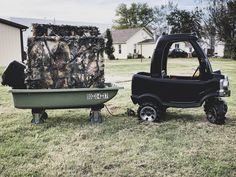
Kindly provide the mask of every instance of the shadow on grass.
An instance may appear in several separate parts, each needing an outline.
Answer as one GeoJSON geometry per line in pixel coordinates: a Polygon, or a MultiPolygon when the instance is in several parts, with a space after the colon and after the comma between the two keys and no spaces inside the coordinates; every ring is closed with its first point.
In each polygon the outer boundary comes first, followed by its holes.
{"type": "Polygon", "coordinates": [[[78,111],[70,112],[71,111],[69,111],[58,113],[55,115],[48,113],[48,118],[45,122],[44,124],[48,126],[46,127],[55,127],[57,126],[66,127],[70,125],[76,126],[80,126],[97,125],[102,125],[103,123],[107,123],[110,121],[108,121],[109,119],[114,117],[117,118],[121,118],[126,116],[123,114],[117,114],[113,116],[105,116],[102,112],[102,122],[100,123],[92,123],[89,117],[89,111],[86,113],[81,113],[78,111]]]}
{"type": "Polygon", "coordinates": [[[43,123],[49,127],[64,126],[72,125],[75,126],[83,126],[89,124],[90,124],[90,120],[89,119],[87,114],[87,116],[85,115],[81,115],[75,116],[77,115],[72,116],[70,115],[62,114],[60,115],[56,115],[56,116],[51,115],[51,117],[49,114],[49,118],[44,122],[46,123],[43,123]]]}
{"type": "MultiPolygon", "coordinates": [[[[195,115],[183,113],[167,112],[164,117],[162,121],[163,122],[167,121],[171,121],[175,120],[181,122],[206,122],[208,121],[206,117],[206,115],[195,115]]],[[[222,125],[230,126],[234,126],[232,127],[236,126],[236,120],[232,118],[228,117],[226,117],[226,118],[225,124],[222,125]]]]}
{"type": "MultiPolygon", "coordinates": [[[[93,125],[100,125],[105,124],[109,126],[111,124],[119,124],[124,125],[121,123],[125,121],[126,124],[132,124],[133,125],[132,121],[129,123],[129,119],[137,119],[137,115],[135,116],[129,116],[125,113],[115,114],[117,115],[106,117],[103,113],[102,115],[103,119],[103,123],[91,123],[90,119],[89,118],[89,110],[88,113],[73,112],[68,111],[64,112],[58,113],[56,115],[54,114],[50,114],[49,112],[49,118],[45,121],[44,125],[48,128],[53,127],[60,127],[65,128],[70,126],[72,127],[76,127],[81,126],[81,127],[93,125]]],[[[205,114],[197,114],[199,115],[179,112],[169,112],[167,111],[160,122],[160,123],[171,122],[175,121],[176,122],[181,122],[185,123],[189,122],[192,123],[203,122],[207,122],[207,120],[205,114]]],[[[231,118],[227,117],[225,125],[232,126],[236,126],[236,120],[231,118]]],[[[137,121],[137,122],[138,124],[143,122],[137,121]]]]}
{"type": "Polygon", "coordinates": [[[232,127],[235,127],[236,125],[236,120],[229,117],[226,117],[226,121],[225,125],[232,127]]]}
{"type": "Polygon", "coordinates": [[[162,121],[164,122],[166,121],[170,121],[174,120],[184,122],[201,122],[207,119],[204,116],[200,115],[195,115],[183,113],[167,112],[166,113],[164,116],[162,121]]]}

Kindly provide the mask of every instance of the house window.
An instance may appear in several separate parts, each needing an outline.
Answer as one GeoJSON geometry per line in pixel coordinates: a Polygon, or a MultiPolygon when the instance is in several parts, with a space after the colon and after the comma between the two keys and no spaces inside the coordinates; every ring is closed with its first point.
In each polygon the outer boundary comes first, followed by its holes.
{"type": "Polygon", "coordinates": [[[120,55],[122,53],[121,48],[121,44],[119,44],[118,48],[119,46],[119,51],[118,51],[120,55]]]}
{"type": "Polygon", "coordinates": [[[179,44],[177,42],[175,45],[175,49],[179,49],[179,44]]]}
{"type": "Polygon", "coordinates": [[[138,45],[134,44],[134,54],[138,53],[137,52],[137,46],[138,45]]]}

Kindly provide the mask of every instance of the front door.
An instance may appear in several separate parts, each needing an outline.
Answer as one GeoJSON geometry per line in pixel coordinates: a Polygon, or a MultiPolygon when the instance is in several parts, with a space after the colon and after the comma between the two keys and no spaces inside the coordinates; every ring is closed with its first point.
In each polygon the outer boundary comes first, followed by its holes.
{"type": "Polygon", "coordinates": [[[194,102],[199,101],[199,96],[204,90],[204,81],[199,80],[185,79],[181,79],[177,76],[171,76],[171,78],[169,78],[163,79],[162,88],[163,86],[163,94],[166,102],[190,102],[194,102]]]}

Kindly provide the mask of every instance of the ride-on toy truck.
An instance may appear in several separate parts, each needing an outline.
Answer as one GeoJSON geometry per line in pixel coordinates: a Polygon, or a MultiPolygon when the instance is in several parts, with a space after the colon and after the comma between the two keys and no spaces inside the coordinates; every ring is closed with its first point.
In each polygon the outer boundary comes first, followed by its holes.
{"type": "MultiPolygon", "coordinates": [[[[215,124],[223,124],[225,121],[225,116],[227,112],[227,104],[220,98],[230,96],[228,76],[222,75],[220,71],[213,71],[207,57],[198,43],[198,37],[194,34],[177,34],[167,35],[163,34],[158,40],[154,51],[151,63],[150,73],[140,72],[134,75],[132,81],[132,94],[131,98],[134,104],[139,104],[138,112],[138,116],[141,120],[148,121],[158,121],[161,117],[168,107],[185,108],[201,107],[204,103],[204,110],[206,113],[208,121],[215,124]],[[192,76],[183,76],[167,75],[167,62],[169,49],[175,42],[188,42],[196,52],[199,64],[192,76]]],[[[183,59],[187,62],[191,59],[183,59]]]]}

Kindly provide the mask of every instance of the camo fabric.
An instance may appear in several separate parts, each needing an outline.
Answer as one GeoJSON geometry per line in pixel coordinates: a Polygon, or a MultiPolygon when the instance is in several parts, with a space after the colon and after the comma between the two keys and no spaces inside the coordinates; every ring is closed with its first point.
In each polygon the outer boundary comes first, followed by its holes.
{"type": "Polygon", "coordinates": [[[104,87],[104,61],[103,57],[104,45],[104,39],[97,36],[99,33],[96,27],[89,27],[85,28],[62,26],[63,27],[57,26],[41,25],[34,25],[33,31],[35,36],[28,39],[28,55],[26,75],[26,79],[25,81],[28,88],[79,88],[100,87],[104,87]],[[49,31],[48,26],[50,27],[50,36],[46,36],[45,31],[49,31]],[[80,31],[78,36],[79,29],[80,31]]]}
{"type": "Polygon", "coordinates": [[[97,27],[91,26],[79,26],[81,27],[76,26],[62,25],[61,26],[48,24],[32,24],[33,28],[32,27],[33,35],[34,36],[81,36],[96,36],[100,35],[100,33],[97,27]]]}

